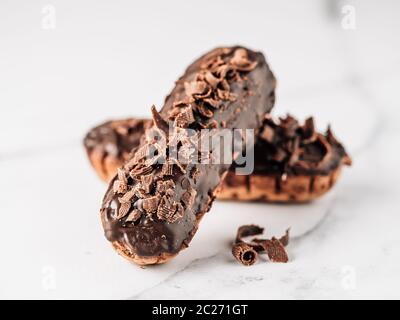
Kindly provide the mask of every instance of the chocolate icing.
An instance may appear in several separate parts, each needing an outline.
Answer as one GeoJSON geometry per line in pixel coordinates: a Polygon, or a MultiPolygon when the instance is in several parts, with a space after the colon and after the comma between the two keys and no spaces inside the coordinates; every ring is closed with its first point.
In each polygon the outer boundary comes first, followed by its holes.
{"type": "Polygon", "coordinates": [[[290,176],[295,175],[306,175],[310,176],[319,175],[327,175],[340,166],[344,162],[350,165],[350,160],[343,146],[337,140],[329,127],[324,135],[315,131],[314,118],[308,118],[302,126],[293,116],[288,116],[274,120],[271,116],[266,116],[256,142],[255,151],[255,174],[264,175],[274,175],[279,178],[284,175],[290,176]]]}
{"type": "Polygon", "coordinates": [[[214,199],[215,191],[231,164],[196,164],[189,161],[183,164],[171,157],[170,141],[155,140],[154,136],[162,136],[167,124],[173,124],[175,137],[181,137],[183,141],[179,151],[180,153],[191,138],[182,134],[181,128],[193,129],[198,133],[201,128],[227,128],[256,129],[260,127],[265,115],[272,108],[274,100],[275,79],[262,54],[239,47],[217,48],[195,61],[177,82],[159,114],[153,109],[153,126],[147,130],[144,138],[117,175],[111,182],[103,201],[101,215],[106,237],[110,242],[117,242],[127,248],[132,256],[153,257],[166,253],[175,254],[188,245],[196,231],[198,222],[209,209],[214,199]],[[154,178],[146,193],[141,177],[149,175],[154,178]],[[146,209],[143,201],[150,198],[158,205],[146,209]],[[165,155],[161,150],[163,146],[168,146],[165,155]],[[154,154],[152,159],[145,158],[149,153],[154,154]],[[160,164],[160,159],[166,160],[164,164],[160,164]],[[135,218],[127,220],[131,215],[135,218]]]}
{"type": "Polygon", "coordinates": [[[106,122],[94,128],[88,133],[84,139],[84,143],[88,156],[95,150],[102,150],[103,158],[109,155],[112,156],[121,162],[121,164],[127,160],[132,149],[138,146],[146,128],[149,128],[151,124],[151,120],[137,119],[132,118],[124,120],[110,121],[106,122]]]}

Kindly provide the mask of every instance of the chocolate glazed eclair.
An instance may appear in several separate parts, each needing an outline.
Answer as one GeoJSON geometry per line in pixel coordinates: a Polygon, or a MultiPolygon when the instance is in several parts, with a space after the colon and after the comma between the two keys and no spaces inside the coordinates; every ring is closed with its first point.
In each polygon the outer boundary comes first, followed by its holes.
{"type": "Polygon", "coordinates": [[[145,119],[137,119],[131,118],[129,119],[108,121],[94,128],[88,132],[84,139],[84,144],[86,152],[91,164],[95,170],[97,174],[103,181],[108,182],[116,175],[117,171],[129,158],[131,152],[134,148],[138,147],[146,129],[151,127],[153,120],[145,119]]]}
{"type": "Polygon", "coordinates": [[[324,135],[315,130],[313,118],[308,118],[302,126],[295,118],[288,116],[275,121],[268,114],[264,120],[262,129],[257,137],[255,148],[255,163],[254,172],[248,176],[241,176],[235,175],[234,170],[230,171],[225,179],[218,198],[228,200],[277,202],[288,203],[299,203],[311,201],[321,196],[333,187],[340,175],[342,167],[346,165],[351,165],[351,159],[342,145],[336,138],[329,127],[324,135]]]}
{"type": "MultiPolygon", "coordinates": [[[[257,137],[255,147],[255,164],[254,171],[250,176],[236,175],[234,166],[229,170],[217,198],[227,200],[278,202],[286,203],[290,202],[295,203],[311,201],[321,196],[331,189],[339,177],[343,165],[351,165],[351,160],[343,146],[335,137],[329,127],[325,135],[315,131],[313,118],[308,118],[302,126],[291,115],[274,121],[268,114],[264,120],[262,129],[257,137]]],[[[107,122],[91,130],[87,135],[84,141],[88,156],[98,175],[107,182],[114,176],[120,166],[127,161],[130,150],[138,146],[144,133],[144,128],[151,124],[151,120],[127,119],[107,122]]]]}
{"type": "MultiPolygon", "coordinates": [[[[262,124],[265,115],[274,105],[276,81],[262,54],[240,47],[215,49],[195,61],[178,81],[159,114],[153,106],[153,125],[146,132],[142,141],[113,179],[104,198],[101,210],[101,217],[106,237],[122,256],[140,265],[164,263],[186,248],[193,237],[204,214],[209,211],[220,184],[232,164],[200,163],[191,160],[192,138],[198,139],[202,128],[218,129],[258,129],[262,124]],[[173,127],[173,134],[164,139],[169,127],[173,127]],[[175,153],[187,160],[183,162],[175,157],[175,153]],[[190,129],[196,134],[191,137],[186,129],[190,129]]],[[[217,149],[222,145],[212,145],[217,149]]]]}

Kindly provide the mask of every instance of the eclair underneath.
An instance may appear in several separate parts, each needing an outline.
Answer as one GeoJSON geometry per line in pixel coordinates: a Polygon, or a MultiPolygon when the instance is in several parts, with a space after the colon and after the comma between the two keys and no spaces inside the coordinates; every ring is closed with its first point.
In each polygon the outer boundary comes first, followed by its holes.
{"type": "MultiPolygon", "coordinates": [[[[342,145],[334,136],[329,127],[325,135],[315,131],[313,118],[307,119],[303,125],[290,116],[276,120],[267,115],[264,121],[263,128],[257,138],[255,146],[255,159],[254,172],[250,175],[236,175],[234,166],[229,171],[221,187],[217,198],[222,200],[255,201],[293,203],[309,202],[320,197],[332,188],[340,176],[343,166],[351,164],[351,159],[342,145]]],[[[118,168],[122,166],[129,156],[131,150],[138,146],[146,127],[152,123],[150,119],[129,119],[108,121],[92,129],[86,136],[84,142],[90,162],[101,179],[108,182],[115,176],[118,168]]]]}

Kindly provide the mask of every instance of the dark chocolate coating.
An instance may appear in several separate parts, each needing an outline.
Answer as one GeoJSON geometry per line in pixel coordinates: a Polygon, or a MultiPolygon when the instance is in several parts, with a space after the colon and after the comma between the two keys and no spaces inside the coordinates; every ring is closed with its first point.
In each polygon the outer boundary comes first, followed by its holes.
{"type": "MultiPolygon", "coordinates": [[[[101,213],[102,222],[108,241],[120,243],[136,257],[152,257],[164,254],[175,254],[188,245],[195,233],[200,219],[210,208],[215,196],[215,192],[225,173],[229,170],[230,164],[199,164],[189,163],[183,172],[174,166],[173,174],[169,178],[163,175],[159,166],[153,166],[152,178],[159,181],[173,180],[175,184],[170,201],[176,206],[181,204],[184,195],[188,190],[195,191],[195,196],[192,203],[184,208],[181,218],[173,221],[162,219],[160,215],[143,213],[135,222],[127,222],[125,217],[117,217],[121,207],[120,197],[113,189],[114,181],[120,181],[118,175],[112,180],[104,198],[101,213]],[[195,179],[193,172],[197,172],[195,179]]],[[[239,47],[231,48],[218,48],[210,52],[194,62],[177,82],[175,87],[166,99],[164,106],[160,112],[162,118],[166,121],[172,121],[178,119],[171,114],[179,101],[185,101],[188,97],[188,89],[184,87],[187,82],[191,83],[199,77],[199,73],[207,71],[207,63],[213,63],[220,59],[224,64],[235,63],[237,57],[246,54],[249,62],[239,60],[238,65],[243,69],[237,68],[235,76],[227,74],[224,79],[228,85],[230,93],[234,94],[235,98],[224,99],[222,107],[215,108],[207,107],[213,111],[211,116],[205,116],[199,111],[204,103],[204,99],[194,99],[189,102],[195,107],[194,117],[195,121],[189,124],[189,128],[198,131],[203,128],[211,126],[219,128],[238,129],[258,129],[262,124],[265,114],[269,112],[273,106],[275,98],[274,92],[276,81],[265,60],[263,54],[239,47]],[[245,70],[248,65],[252,66],[245,70]]],[[[127,180],[127,185],[130,190],[139,183],[129,176],[129,169],[123,168],[122,174],[127,180]]],[[[136,196],[132,200],[132,208],[137,209],[141,202],[141,198],[136,196]]],[[[149,196],[156,196],[155,183],[149,196]]],[[[144,147],[146,142],[142,141],[139,147],[144,147]]],[[[131,160],[138,153],[133,152],[131,160]]]]}
{"type": "Polygon", "coordinates": [[[345,149],[341,143],[337,141],[329,127],[325,134],[315,131],[313,118],[308,118],[304,124],[300,124],[296,119],[288,115],[288,116],[275,120],[268,116],[264,120],[263,126],[256,141],[255,148],[255,174],[280,177],[285,174],[288,176],[296,176],[303,175],[308,176],[325,175],[329,175],[343,163],[343,159],[348,157],[345,149]],[[270,137],[265,132],[270,128],[273,133],[270,137]]]}
{"type": "MultiPolygon", "coordinates": [[[[325,161],[321,163],[326,152],[320,142],[316,141],[306,144],[300,142],[299,146],[304,148],[303,159],[308,163],[313,162],[317,165],[304,167],[295,163],[288,165],[290,154],[289,152],[285,158],[280,161],[276,160],[275,156],[278,150],[285,149],[285,143],[288,139],[285,137],[285,133],[280,124],[273,122],[268,116],[264,122],[259,134],[257,137],[254,151],[255,163],[253,174],[261,176],[274,176],[279,177],[286,173],[288,176],[303,175],[309,176],[322,175],[328,175],[335,170],[341,165],[344,158],[348,157],[347,153],[342,144],[335,139],[329,139],[330,133],[317,133],[320,137],[324,137],[331,147],[331,152],[329,155],[329,161],[325,161]],[[270,142],[266,140],[262,136],[263,129],[272,121],[274,124],[274,141],[270,142]]],[[[105,150],[117,150],[117,154],[113,154],[121,165],[126,161],[131,150],[139,146],[141,138],[144,134],[145,128],[151,125],[152,120],[148,119],[132,119],[109,121],[92,129],[85,138],[84,142],[89,158],[92,151],[97,148],[105,150]],[[123,135],[119,134],[117,129],[115,129],[121,127],[127,129],[128,134],[123,135]]],[[[296,136],[301,138],[304,133],[299,124],[296,130],[296,136]]],[[[235,171],[234,164],[230,169],[231,173],[235,171]]],[[[230,180],[235,179],[235,176],[230,175],[230,180]]],[[[236,185],[232,180],[230,184],[236,185]]],[[[111,154],[108,151],[103,154],[111,154]]]]}
{"type": "Polygon", "coordinates": [[[84,145],[89,156],[96,148],[100,148],[104,151],[104,155],[110,155],[119,159],[127,158],[127,156],[132,150],[134,148],[138,146],[146,128],[150,127],[151,120],[147,119],[142,119],[131,118],[127,119],[114,121],[108,121],[94,128],[88,132],[84,139],[84,145]]]}

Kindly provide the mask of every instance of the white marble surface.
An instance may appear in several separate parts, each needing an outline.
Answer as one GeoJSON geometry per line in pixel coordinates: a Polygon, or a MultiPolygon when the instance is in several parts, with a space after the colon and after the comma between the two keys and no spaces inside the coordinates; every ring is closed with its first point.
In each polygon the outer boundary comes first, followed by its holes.
{"type": "Polygon", "coordinates": [[[253,298],[257,299],[362,298],[398,298],[400,260],[399,169],[400,110],[398,93],[400,80],[400,4],[395,1],[282,1],[270,3],[261,1],[210,1],[194,2],[162,1],[136,5],[128,1],[20,1],[0,3],[0,136],[0,298],[141,298],[253,298]],[[128,263],[116,255],[103,236],[97,211],[106,188],[92,172],[80,143],[85,131],[98,122],[108,118],[132,115],[147,116],[150,104],[159,105],[184,67],[200,53],[217,45],[241,43],[264,51],[279,80],[278,98],[274,113],[281,114],[289,111],[300,118],[314,114],[321,129],[330,123],[353,157],[354,166],[346,170],[333,192],[313,204],[299,206],[217,203],[205,218],[191,246],[170,263],[162,266],[140,268],[128,263]],[[290,263],[284,265],[262,262],[250,268],[241,267],[231,258],[229,244],[238,226],[250,222],[265,226],[270,234],[278,235],[291,225],[294,238],[289,247],[290,263]],[[356,10],[356,30],[344,30],[341,24],[341,5],[352,4],[356,10]],[[43,9],[49,3],[56,9],[56,28],[42,29],[43,9]]]}

